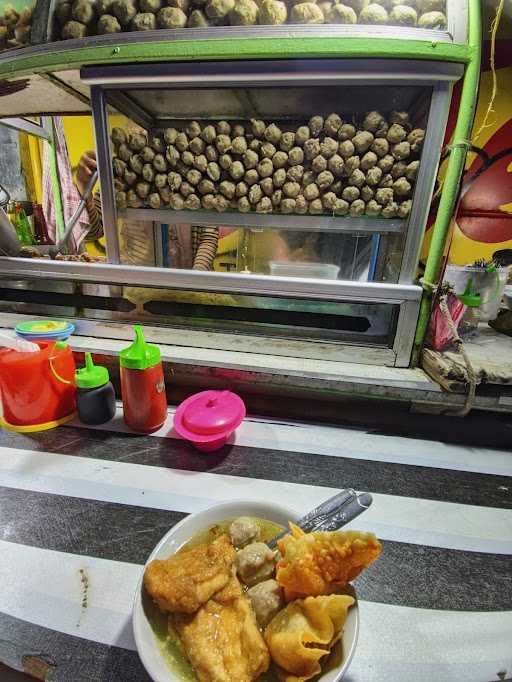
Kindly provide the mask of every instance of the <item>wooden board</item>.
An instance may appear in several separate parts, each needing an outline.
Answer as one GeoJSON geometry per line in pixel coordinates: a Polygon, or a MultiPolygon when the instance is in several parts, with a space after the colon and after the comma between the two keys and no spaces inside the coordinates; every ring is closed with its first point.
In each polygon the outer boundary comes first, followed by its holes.
{"type": "MultiPolygon", "coordinates": [[[[465,347],[475,372],[478,384],[512,385],[512,338],[497,332],[486,325],[482,325],[477,337],[465,342],[465,347]]],[[[468,379],[467,368],[462,355],[454,351],[441,352],[425,349],[422,355],[422,365],[424,370],[445,389],[452,392],[465,392],[468,379]]]]}

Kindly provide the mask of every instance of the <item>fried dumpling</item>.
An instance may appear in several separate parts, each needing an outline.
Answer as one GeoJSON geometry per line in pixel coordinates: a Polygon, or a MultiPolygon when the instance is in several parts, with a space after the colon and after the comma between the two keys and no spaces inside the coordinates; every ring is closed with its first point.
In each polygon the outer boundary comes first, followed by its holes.
{"type": "Polygon", "coordinates": [[[279,666],[278,675],[283,682],[298,682],[309,679],[321,672],[320,660],[327,655],[340,636],[350,607],[355,600],[349,595],[330,595],[328,596],[309,597],[292,602],[275,616],[265,630],[264,636],[273,661],[279,666]]]}
{"type": "Polygon", "coordinates": [[[191,549],[178,552],[165,560],[154,560],[147,567],[144,574],[144,587],[162,611],[193,613],[213,595],[227,585],[232,576],[236,553],[227,535],[222,535],[210,544],[201,544],[191,549]]]}
{"type": "Polygon", "coordinates": [[[293,524],[290,524],[291,534],[284,537],[278,544],[282,557],[277,565],[276,580],[284,588],[286,601],[301,597],[328,594],[345,585],[354,579],[380,555],[381,545],[374,534],[354,531],[315,532],[307,534],[293,524]]]}

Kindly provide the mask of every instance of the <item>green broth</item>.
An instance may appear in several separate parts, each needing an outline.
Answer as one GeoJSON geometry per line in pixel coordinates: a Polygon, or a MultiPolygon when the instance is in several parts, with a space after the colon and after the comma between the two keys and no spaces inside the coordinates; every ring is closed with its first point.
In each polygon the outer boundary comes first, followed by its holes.
{"type": "Polygon", "coordinates": [[[177,677],[184,682],[197,682],[198,679],[195,672],[187,658],[182,653],[177,635],[169,621],[168,616],[161,612],[155,604],[148,598],[144,606],[145,611],[157,641],[160,652],[171,672],[177,677]]]}
{"type": "MultiPolygon", "coordinates": [[[[181,650],[178,637],[169,618],[156,607],[148,595],[144,595],[143,604],[146,615],[154,633],[162,655],[171,672],[183,682],[197,682],[198,678],[192,666],[181,650]]],[[[191,549],[200,544],[209,544],[222,534],[229,534],[229,527],[235,518],[231,518],[211,526],[197,533],[178,550],[181,551],[191,549]]],[[[249,517],[260,527],[260,541],[267,542],[283,530],[282,526],[273,522],[254,517],[249,517]]],[[[258,678],[258,682],[277,682],[278,678],[271,668],[270,670],[258,678]]]]}
{"type": "MultiPolygon", "coordinates": [[[[204,530],[197,533],[186,543],[181,547],[179,551],[192,548],[200,544],[208,544],[212,542],[222,534],[229,534],[229,528],[231,524],[235,519],[230,518],[209,527],[204,530]]],[[[260,542],[267,542],[273,538],[283,530],[282,526],[273,522],[255,517],[247,517],[256,523],[260,530],[260,542]]]]}

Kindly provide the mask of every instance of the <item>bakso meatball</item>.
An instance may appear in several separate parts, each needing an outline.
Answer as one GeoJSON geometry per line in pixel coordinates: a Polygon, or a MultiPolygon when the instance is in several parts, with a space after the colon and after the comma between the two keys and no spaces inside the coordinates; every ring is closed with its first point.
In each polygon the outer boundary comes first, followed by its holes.
{"type": "Polygon", "coordinates": [[[150,12],[146,13],[140,13],[135,16],[131,23],[132,30],[139,31],[145,31],[154,30],[156,27],[156,19],[154,14],[150,12]]]}
{"type": "Polygon", "coordinates": [[[251,587],[259,583],[272,577],[274,573],[276,552],[269,549],[266,544],[260,542],[256,542],[248,545],[237,553],[236,559],[237,573],[242,582],[251,587]]]}
{"type": "Polygon", "coordinates": [[[415,26],[418,18],[416,10],[412,7],[406,5],[404,0],[404,4],[396,5],[392,10],[389,17],[390,23],[400,25],[411,26],[415,26]]]}
{"type": "Polygon", "coordinates": [[[190,14],[188,18],[187,27],[192,28],[206,27],[210,26],[210,22],[201,10],[195,8],[190,14]]]}
{"type": "Polygon", "coordinates": [[[187,15],[180,9],[176,7],[164,7],[157,13],[157,24],[159,28],[167,29],[174,28],[182,28],[186,26],[187,20],[187,15]]]}
{"type": "Polygon", "coordinates": [[[230,25],[253,25],[257,23],[258,11],[258,5],[252,0],[239,0],[229,14],[230,25]]]}
{"type": "Polygon", "coordinates": [[[64,25],[62,32],[62,40],[70,40],[74,38],[84,38],[87,34],[87,26],[83,24],[78,21],[67,21],[64,25]]]}
{"type": "Polygon", "coordinates": [[[354,10],[350,7],[340,3],[335,4],[327,15],[327,19],[329,23],[353,24],[357,24],[357,16],[354,10]]]}
{"type": "Polygon", "coordinates": [[[137,13],[137,5],[131,0],[114,0],[112,7],[112,14],[118,19],[119,23],[123,26],[128,26],[133,19],[137,13]]]}
{"type": "Polygon", "coordinates": [[[258,19],[260,24],[269,25],[279,25],[284,23],[287,18],[287,5],[279,0],[263,0],[259,7],[259,12],[258,19]]]}
{"type": "Polygon", "coordinates": [[[97,24],[97,31],[99,35],[112,34],[121,32],[122,28],[119,22],[116,17],[109,15],[105,14],[100,17],[97,24]]]}
{"type": "Polygon", "coordinates": [[[436,29],[441,30],[446,28],[447,23],[446,16],[441,12],[429,12],[424,14],[419,18],[418,23],[418,27],[426,29],[436,29]]]}
{"type": "Polygon", "coordinates": [[[75,0],[72,6],[71,13],[74,20],[83,24],[87,25],[91,24],[94,20],[95,16],[95,11],[94,4],[86,0],[75,0]]]}
{"type": "Polygon", "coordinates": [[[139,0],[139,8],[140,12],[144,13],[148,13],[150,12],[154,13],[158,12],[161,8],[162,4],[162,0],[139,0]]]}
{"type": "Polygon", "coordinates": [[[381,113],[377,111],[371,111],[365,116],[362,127],[365,131],[369,131],[375,133],[382,125],[385,121],[381,113]]]}
{"type": "Polygon", "coordinates": [[[227,16],[235,7],[235,0],[209,0],[206,5],[206,15],[211,19],[220,19],[227,16]]]}
{"type": "Polygon", "coordinates": [[[386,24],[388,21],[388,14],[386,10],[380,5],[373,3],[366,6],[361,12],[359,16],[359,23],[366,24],[386,24]]]}
{"type": "Polygon", "coordinates": [[[264,628],[272,619],[284,606],[284,602],[282,589],[275,579],[269,579],[250,588],[247,593],[252,603],[257,622],[260,628],[264,628]]]}
{"type": "Polygon", "coordinates": [[[292,23],[311,24],[323,24],[325,19],[321,9],[313,2],[304,2],[293,6],[291,16],[292,23]]]}

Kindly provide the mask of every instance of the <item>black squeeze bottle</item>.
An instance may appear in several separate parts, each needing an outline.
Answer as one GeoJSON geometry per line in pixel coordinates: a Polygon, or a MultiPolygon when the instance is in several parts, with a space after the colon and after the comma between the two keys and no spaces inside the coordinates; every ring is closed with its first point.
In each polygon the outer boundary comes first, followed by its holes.
{"type": "Polygon", "coordinates": [[[94,365],[90,352],[85,354],[86,367],[76,370],[75,377],[77,389],[76,401],[79,420],[85,424],[97,425],[105,423],[111,420],[115,414],[116,408],[115,391],[109,379],[109,374],[107,368],[94,365]]]}

